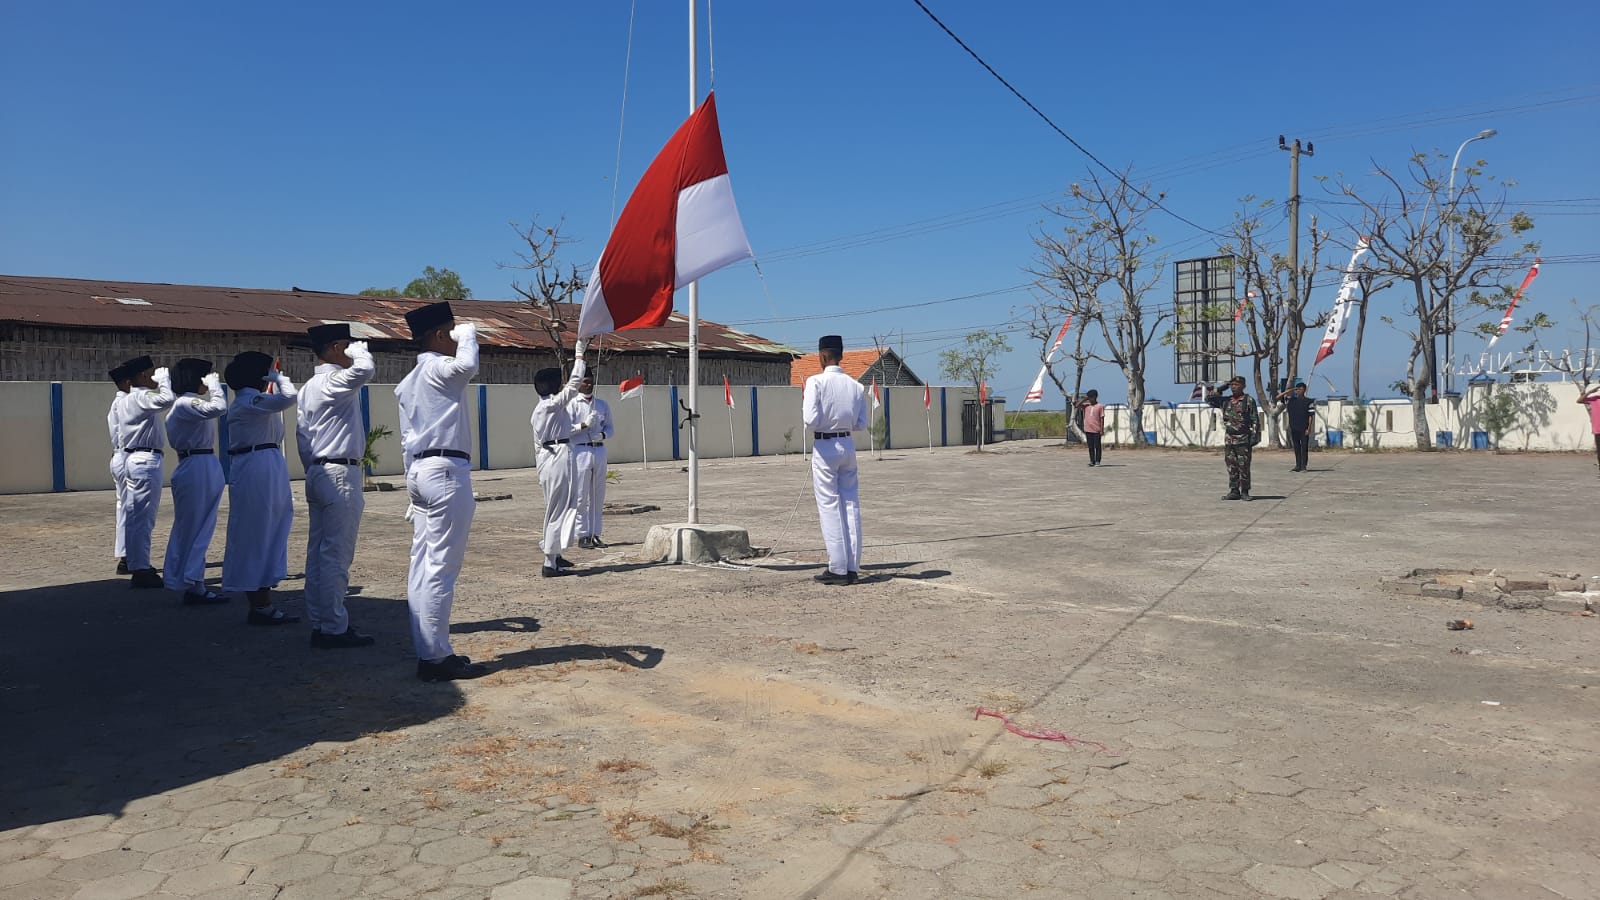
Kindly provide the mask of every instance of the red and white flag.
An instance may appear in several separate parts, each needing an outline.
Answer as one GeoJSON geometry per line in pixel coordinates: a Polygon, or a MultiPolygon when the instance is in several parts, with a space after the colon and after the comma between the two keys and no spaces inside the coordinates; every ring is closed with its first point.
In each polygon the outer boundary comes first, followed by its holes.
{"type": "Polygon", "coordinates": [[[1246,309],[1248,305],[1254,298],[1257,293],[1253,290],[1249,290],[1237,309],[1233,318],[1234,323],[1238,323],[1246,309]]]}
{"type": "Polygon", "coordinates": [[[1049,368],[1048,363],[1042,366],[1024,398],[1023,405],[1042,402],[1044,395],[1044,380],[1049,368]]]}
{"type": "Polygon", "coordinates": [[[1507,310],[1498,327],[1496,334],[1490,338],[1487,349],[1492,349],[1500,337],[1504,335],[1510,326],[1515,308],[1523,293],[1539,274],[1540,259],[1536,257],[1535,261],[1511,300],[1507,310]]]}
{"type": "Polygon", "coordinates": [[[624,400],[642,396],[644,383],[641,373],[633,378],[622,381],[619,385],[620,399],[624,400]]]}
{"type": "Polygon", "coordinates": [[[1062,345],[1064,338],[1070,327],[1072,320],[1069,314],[1056,337],[1045,360],[1047,363],[1054,358],[1056,353],[1062,345]]]}
{"type": "Polygon", "coordinates": [[[1313,363],[1313,367],[1333,353],[1335,344],[1345,329],[1355,302],[1355,296],[1359,283],[1357,264],[1359,260],[1369,249],[1368,239],[1363,236],[1357,243],[1344,275],[1323,339],[1313,363]]]}
{"type": "Polygon", "coordinates": [[[1200,383],[1196,383],[1195,387],[1192,389],[1190,400],[1195,401],[1203,399],[1204,395],[1204,386],[1200,383]]]}
{"type": "Polygon", "coordinates": [[[924,404],[925,410],[931,410],[931,386],[925,383],[924,400],[924,404]]]}
{"type": "Polygon", "coordinates": [[[624,329],[661,326],[671,316],[673,291],[725,266],[753,256],[734,201],[720,134],[713,92],[677,131],[647,169],[623,209],[589,281],[580,316],[578,336],[583,338],[624,329]]]}
{"type": "Polygon", "coordinates": [[[731,386],[729,382],[728,376],[724,375],[725,401],[726,405],[730,410],[735,408],[735,404],[731,390],[731,386]]]}
{"type": "Polygon", "coordinates": [[[871,392],[874,411],[881,406],[881,400],[879,384],[875,377],[871,386],[871,392]]]}

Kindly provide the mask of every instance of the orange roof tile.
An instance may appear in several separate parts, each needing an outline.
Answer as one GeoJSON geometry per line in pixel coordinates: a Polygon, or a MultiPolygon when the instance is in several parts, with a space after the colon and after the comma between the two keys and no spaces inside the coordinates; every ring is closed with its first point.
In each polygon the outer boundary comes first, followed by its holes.
{"type": "MultiPolygon", "coordinates": [[[[859,380],[881,356],[880,351],[865,349],[844,352],[840,367],[853,378],[859,380]]],[[[794,359],[791,364],[791,386],[803,387],[807,378],[822,371],[819,354],[813,353],[794,359]]]]}

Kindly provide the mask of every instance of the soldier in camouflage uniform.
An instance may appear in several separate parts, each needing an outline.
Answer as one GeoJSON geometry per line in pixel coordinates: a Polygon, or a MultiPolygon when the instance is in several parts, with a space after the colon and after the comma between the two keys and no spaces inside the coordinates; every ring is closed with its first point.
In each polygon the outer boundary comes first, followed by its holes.
{"type": "Polygon", "coordinates": [[[1225,450],[1224,457],[1229,477],[1229,493],[1220,499],[1250,501],[1251,471],[1251,457],[1260,432],[1261,424],[1255,402],[1246,392],[1246,382],[1243,376],[1235,376],[1229,383],[1232,395],[1216,391],[1208,395],[1207,401],[1210,406],[1221,409],[1225,433],[1225,450]]]}

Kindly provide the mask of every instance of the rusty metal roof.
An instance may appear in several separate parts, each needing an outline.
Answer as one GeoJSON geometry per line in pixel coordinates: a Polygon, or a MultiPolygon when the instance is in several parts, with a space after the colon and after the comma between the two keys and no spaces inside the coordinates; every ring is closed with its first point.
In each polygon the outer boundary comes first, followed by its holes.
{"type": "MultiPolygon", "coordinates": [[[[357,337],[369,340],[410,341],[405,312],[434,301],[404,298],[382,298],[295,289],[277,290],[0,275],[0,322],[93,329],[250,332],[303,337],[308,326],[329,322],[350,322],[357,337]]],[[[552,341],[541,325],[549,315],[522,301],[450,300],[457,319],[476,323],[483,346],[524,350],[549,350],[552,341]]],[[[702,352],[741,356],[799,356],[798,352],[782,344],[727,326],[701,319],[699,337],[702,352]]],[[[675,311],[664,326],[613,333],[602,338],[608,350],[622,353],[687,349],[688,323],[685,315],[675,311]]],[[[565,303],[559,312],[570,327],[562,333],[564,347],[572,347],[579,306],[565,303]]]]}

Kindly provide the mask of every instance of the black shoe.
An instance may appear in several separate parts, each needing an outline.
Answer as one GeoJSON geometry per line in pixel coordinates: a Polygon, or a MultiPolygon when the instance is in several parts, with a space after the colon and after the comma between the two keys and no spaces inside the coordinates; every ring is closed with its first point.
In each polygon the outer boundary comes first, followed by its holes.
{"type": "Polygon", "coordinates": [[[130,574],[125,557],[120,557],[117,559],[116,570],[116,574],[125,576],[130,574]]]}
{"type": "Polygon", "coordinates": [[[572,574],[567,569],[548,566],[541,566],[541,576],[545,578],[566,576],[572,574]]]}
{"type": "Polygon", "coordinates": [[[1238,499],[1248,502],[1254,500],[1248,492],[1242,492],[1238,499]]]}
{"type": "Polygon", "coordinates": [[[164,581],[156,569],[152,568],[147,568],[131,572],[130,587],[138,589],[144,589],[165,588],[164,581]]]}
{"type": "Polygon", "coordinates": [[[593,547],[590,537],[580,537],[577,542],[577,546],[582,549],[592,549],[593,547]]]}
{"type": "Polygon", "coordinates": [[[568,560],[563,556],[558,555],[556,560],[557,568],[572,568],[575,564],[568,560]]]}
{"type": "Polygon", "coordinates": [[[1233,491],[1219,498],[1224,501],[1232,501],[1241,499],[1241,495],[1238,491],[1233,491]]]}
{"type": "Polygon", "coordinates": [[[353,626],[349,626],[343,633],[335,634],[327,634],[315,629],[311,634],[310,643],[311,648],[334,649],[369,646],[375,643],[375,637],[357,632],[353,626]]]}
{"type": "Polygon", "coordinates": [[[855,584],[863,580],[863,579],[859,571],[853,571],[848,574],[848,580],[850,584],[855,584]]]}
{"type": "Polygon", "coordinates": [[[185,592],[182,599],[183,605],[214,605],[228,602],[228,596],[207,589],[198,591],[192,590],[185,592]]]}
{"type": "Polygon", "coordinates": [[[589,537],[591,549],[604,549],[608,547],[608,544],[597,535],[589,537]]]}
{"type": "Polygon", "coordinates": [[[814,576],[814,580],[825,585],[846,585],[852,583],[854,579],[848,574],[838,574],[830,571],[826,571],[814,576]]]}
{"type": "Polygon", "coordinates": [[[268,626],[292,624],[301,621],[299,616],[286,614],[274,607],[268,607],[261,609],[251,608],[247,614],[247,625],[268,626]]]}
{"type": "Polygon", "coordinates": [[[417,679],[426,682],[441,682],[455,680],[473,679],[489,674],[489,669],[482,664],[471,663],[465,656],[450,656],[436,662],[419,660],[417,664],[417,679]]]}

